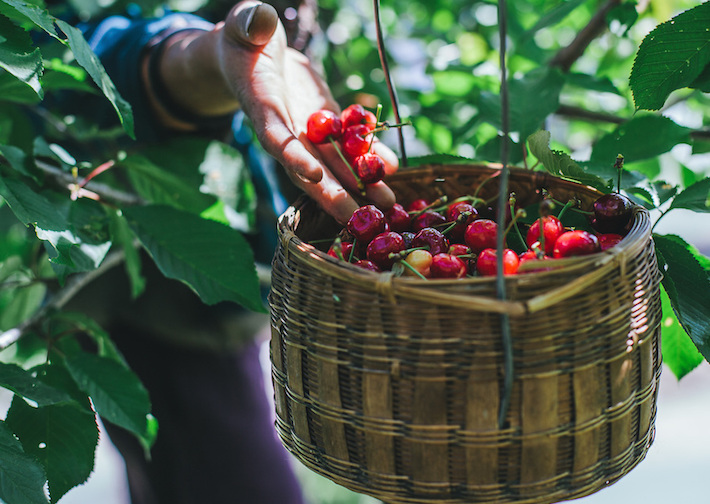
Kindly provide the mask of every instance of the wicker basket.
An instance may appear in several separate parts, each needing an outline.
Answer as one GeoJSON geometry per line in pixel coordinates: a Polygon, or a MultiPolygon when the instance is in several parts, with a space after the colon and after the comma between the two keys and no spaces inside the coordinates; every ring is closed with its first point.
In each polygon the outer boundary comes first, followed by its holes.
{"type": "MultiPolygon", "coordinates": [[[[308,467],[344,486],[391,503],[550,503],[590,494],[616,481],[643,459],[653,439],[658,382],[661,368],[659,275],[650,234],[650,218],[644,209],[635,210],[632,229],[620,244],[604,253],[566,260],[558,270],[506,277],[508,301],[495,300],[495,277],[429,281],[362,270],[332,258],[306,242],[334,235],[338,227],[309,200],[302,200],[283,215],[279,222],[280,243],[274,259],[270,300],[272,328],[271,354],[279,437],[288,449],[308,467]],[[500,334],[501,312],[509,315],[513,340],[514,380],[505,428],[500,429],[497,420],[503,389],[504,353],[500,334]]],[[[484,165],[431,165],[399,172],[387,180],[404,205],[416,198],[470,194],[486,178],[483,197],[495,197],[497,168],[484,165]]],[[[576,196],[587,209],[600,194],[591,188],[537,172],[511,169],[510,188],[524,205],[539,200],[543,187],[561,201],[576,196]]]]}

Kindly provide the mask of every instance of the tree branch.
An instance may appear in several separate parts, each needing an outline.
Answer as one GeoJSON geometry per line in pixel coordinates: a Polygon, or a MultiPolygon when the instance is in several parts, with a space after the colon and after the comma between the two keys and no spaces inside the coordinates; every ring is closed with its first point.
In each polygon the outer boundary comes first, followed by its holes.
{"type": "Polygon", "coordinates": [[[78,292],[95,279],[103,274],[110,269],[120,264],[124,261],[125,256],[123,251],[116,251],[108,254],[97,269],[70,277],[65,286],[52,295],[47,302],[35,313],[16,327],[0,333],[0,352],[19,340],[27,331],[30,328],[40,320],[50,311],[60,309],[68,303],[78,292]]]}
{"type": "Polygon", "coordinates": [[[551,66],[560,68],[564,73],[569,72],[571,67],[582,55],[591,42],[605,30],[606,26],[606,17],[609,12],[620,4],[622,0],[608,0],[591,19],[589,23],[580,31],[571,44],[559,51],[548,64],[551,66]]]}

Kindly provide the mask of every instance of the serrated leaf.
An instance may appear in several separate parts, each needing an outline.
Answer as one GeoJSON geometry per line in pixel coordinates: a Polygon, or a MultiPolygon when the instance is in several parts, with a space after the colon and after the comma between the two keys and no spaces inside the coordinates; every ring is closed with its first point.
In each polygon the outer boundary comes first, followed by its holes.
{"type": "Polygon", "coordinates": [[[126,133],[132,138],[134,138],[134,130],[133,115],[131,107],[129,103],[121,97],[97,56],[91,49],[80,30],[61,20],[57,20],[56,22],[60,29],[66,34],[68,43],[77,61],[88,73],[92,79],[113,106],[126,133]]]}
{"type": "Polygon", "coordinates": [[[704,213],[710,212],[710,176],[694,183],[675,196],[671,204],[671,208],[681,208],[704,213]]]}
{"type": "Polygon", "coordinates": [[[163,274],[167,277],[182,281],[195,291],[205,303],[212,304],[222,301],[233,301],[255,311],[265,312],[261,299],[252,250],[239,232],[216,222],[200,218],[190,213],[166,206],[150,206],[125,208],[124,213],[130,225],[163,274]]]}
{"type": "Polygon", "coordinates": [[[37,377],[37,373],[28,371],[14,364],[0,363],[0,386],[8,389],[19,395],[36,403],[40,406],[45,406],[60,403],[73,401],[72,397],[62,390],[53,387],[46,384],[37,377]]]}
{"type": "Polygon", "coordinates": [[[27,85],[41,98],[43,95],[40,78],[44,69],[40,50],[34,47],[28,34],[22,29],[14,24],[4,16],[0,15],[0,31],[4,40],[0,44],[0,68],[4,68],[8,72],[27,85]]]}
{"type": "Polygon", "coordinates": [[[710,298],[707,294],[710,290],[710,280],[707,267],[708,259],[703,256],[693,247],[684,241],[681,237],[674,235],[662,235],[654,234],[653,238],[660,257],[665,262],[663,284],[675,313],[683,328],[705,359],[710,361],[710,298]]]}
{"type": "Polygon", "coordinates": [[[90,397],[97,413],[104,419],[129,431],[137,437],[144,446],[151,446],[154,440],[149,431],[148,417],[150,416],[151,405],[148,393],[136,375],[128,368],[112,359],[83,352],[68,354],[65,361],[68,370],[80,389],[90,397]]]}
{"type": "Polygon", "coordinates": [[[696,347],[683,329],[674,312],[668,295],[663,288],[661,290],[662,311],[663,317],[661,322],[662,332],[662,355],[664,364],[666,364],[676,377],[678,381],[698,366],[704,360],[696,347]]]}
{"type": "Polygon", "coordinates": [[[8,145],[0,145],[0,154],[9,162],[11,167],[19,173],[26,175],[30,175],[26,165],[27,161],[27,155],[23,150],[17,147],[8,145]]]}
{"type": "Polygon", "coordinates": [[[53,203],[44,196],[36,192],[27,185],[21,181],[16,179],[0,178],[0,194],[6,201],[18,219],[26,225],[36,225],[46,230],[63,231],[68,225],[67,220],[57,213],[57,210],[53,203]]]}
{"type": "Polygon", "coordinates": [[[148,201],[155,204],[168,205],[198,214],[213,205],[215,200],[213,196],[200,192],[198,188],[187,183],[181,178],[155,164],[143,156],[130,156],[120,163],[126,168],[132,184],[140,195],[148,201]]]}
{"type": "Polygon", "coordinates": [[[48,501],[44,493],[44,485],[46,478],[42,466],[31,456],[25,453],[21,444],[4,422],[0,420],[0,499],[6,504],[47,504],[48,501]]]}
{"type": "Polygon", "coordinates": [[[664,181],[656,181],[652,183],[652,185],[658,197],[659,201],[659,206],[662,205],[671,198],[675,196],[678,190],[678,186],[669,183],[664,181]]]}
{"type": "Polygon", "coordinates": [[[548,172],[555,175],[577,181],[584,184],[589,185],[603,191],[607,190],[608,186],[608,182],[595,175],[588,173],[571,158],[568,154],[558,151],[551,150],[549,146],[551,134],[547,131],[541,130],[528,137],[528,144],[530,151],[543,165],[548,172]]]}
{"type": "Polygon", "coordinates": [[[642,206],[647,209],[652,209],[657,208],[652,195],[649,191],[643,188],[639,187],[633,187],[631,188],[627,188],[625,191],[632,200],[636,203],[642,206]]]}
{"type": "MultiPolygon", "coordinates": [[[[516,131],[520,133],[521,138],[526,138],[540,128],[547,117],[559,108],[559,98],[565,79],[559,70],[552,68],[538,68],[519,78],[511,80],[509,84],[510,114],[510,131],[516,131]]],[[[501,129],[501,99],[499,93],[486,92],[481,94],[479,105],[481,119],[501,129]]]]}
{"type": "Polygon", "coordinates": [[[98,353],[100,356],[109,358],[127,366],[126,361],[111,339],[109,333],[104,330],[94,319],[83,313],[63,310],[52,314],[48,319],[50,321],[52,330],[51,336],[57,336],[71,332],[84,334],[90,337],[96,342],[98,353]]]}
{"type": "Polygon", "coordinates": [[[679,125],[667,117],[652,115],[642,115],[634,118],[620,125],[612,132],[605,135],[594,145],[590,159],[594,162],[613,164],[618,154],[622,154],[626,163],[630,163],[654,157],[669,151],[678,144],[690,142],[690,129],[679,125]]]}
{"type": "Polygon", "coordinates": [[[672,19],[659,25],[644,38],[636,55],[629,81],[636,107],[640,109],[657,110],[663,106],[670,93],[677,89],[689,87],[710,62],[710,32],[707,28],[710,24],[710,2],[705,2],[680,14],[672,19]]]}
{"type": "Polygon", "coordinates": [[[58,40],[60,40],[56,32],[55,23],[56,19],[45,9],[37,5],[20,0],[3,0],[3,3],[11,7],[14,11],[15,16],[21,17],[31,22],[36,26],[58,40]]]}
{"type": "Polygon", "coordinates": [[[87,481],[94,467],[94,455],[99,436],[97,424],[93,413],[73,405],[57,405],[34,408],[16,396],[13,400],[7,415],[6,424],[12,428],[21,441],[27,453],[35,457],[44,467],[48,482],[50,501],[55,503],[72,488],[87,481]]]}

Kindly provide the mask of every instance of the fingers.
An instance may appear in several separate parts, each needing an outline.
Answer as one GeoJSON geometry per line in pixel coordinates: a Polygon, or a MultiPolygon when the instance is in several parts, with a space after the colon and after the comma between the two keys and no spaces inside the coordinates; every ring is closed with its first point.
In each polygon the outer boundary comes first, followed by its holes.
{"type": "Polygon", "coordinates": [[[238,4],[232,8],[225,21],[225,33],[232,39],[245,45],[262,46],[268,43],[278,26],[279,21],[278,14],[275,8],[269,4],[256,1],[245,1],[238,4]]]}

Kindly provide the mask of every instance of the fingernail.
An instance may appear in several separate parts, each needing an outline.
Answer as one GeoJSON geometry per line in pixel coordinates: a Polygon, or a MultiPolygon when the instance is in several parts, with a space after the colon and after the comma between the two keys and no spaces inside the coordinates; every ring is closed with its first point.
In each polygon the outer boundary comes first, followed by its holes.
{"type": "Polygon", "coordinates": [[[243,33],[248,36],[252,24],[256,13],[258,8],[262,4],[258,4],[253,6],[246,9],[240,13],[240,19],[242,26],[243,33]]]}

